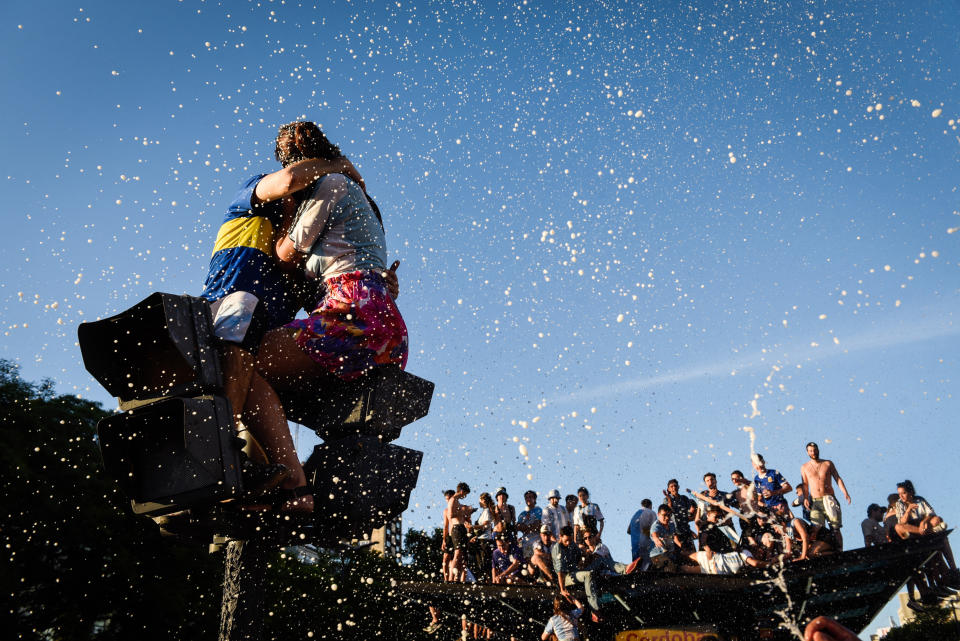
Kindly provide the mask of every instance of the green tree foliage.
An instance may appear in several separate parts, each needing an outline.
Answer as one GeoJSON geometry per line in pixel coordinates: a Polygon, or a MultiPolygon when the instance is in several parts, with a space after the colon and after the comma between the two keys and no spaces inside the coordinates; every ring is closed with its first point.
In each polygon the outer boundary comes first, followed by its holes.
{"type": "Polygon", "coordinates": [[[395,588],[400,581],[413,579],[414,571],[376,554],[363,551],[348,551],[340,554],[321,554],[316,565],[306,565],[283,554],[270,568],[266,590],[269,596],[264,638],[269,640],[298,639],[334,639],[340,641],[367,641],[374,638],[415,640],[428,638],[421,630],[430,619],[426,606],[406,598],[395,588]]]}
{"type": "Polygon", "coordinates": [[[946,608],[939,608],[917,614],[914,620],[901,627],[890,630],[886,636],[884,641],[960,641],[960,626],[951,610],[946,608]]]}
{"type": "Polygon", "coordinates": [[[133,517],[114,483],[102,473],[95,435],[96,421],[108,415],[99,404],[55,394],[49,381],[36,385],[21,380],[15,364],[0,360],[0,477],[4,480],[0,501],[0,538],[4,552],[0,566],[0,583],[4,604],[0,613],[0,622],[6,639],[172,639],[209,638],[205,630],[216,629],[219,598],[220,564],[203,550],[179,546],[161,537],[151,521],[133,517]]]}
{"type": "Polygon", "coordinates": [[[408,530],[405,536],[404,546],[406,554],[411,558],[411,567],[416,573],[419,580],[440,581],[440,566],[442,559],[441,545],[442,541],[442,528],[435,528],[431,534],[416,530],[408,530]]]}
{"type": "MultiPolygon", "coordinates": [[[[31,384],[22,380],[14,364],[0,359],[0,488],[0,595],[0,638],[36,641],[84,640],[205,641],[217,638],[222,586],[223,555],[209,555],[205,546],[182,544],[161,535],[151,520],[133,516],[127,499],[102,471],[95,433],[96,422],[109,414],[98,404],[54,393],[52,383],[31,384]]],[[[395,589],[400,580],[423,580],[439,566],[439,530],[432,538],[422,533],[413,534],[412,568],[364,551],[322,553],[316,565],[305,564],[278,550],[267,576],[264,639],[426,639],[421,630],[429,619],[425,605],[409,600],[395,589]]]]}

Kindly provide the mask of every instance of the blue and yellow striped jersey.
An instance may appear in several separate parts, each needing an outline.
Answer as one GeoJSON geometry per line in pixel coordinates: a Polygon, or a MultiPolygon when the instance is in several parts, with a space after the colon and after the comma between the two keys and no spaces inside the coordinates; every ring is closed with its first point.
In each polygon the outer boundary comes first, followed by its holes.
{"type": "Polygon", "coordinates": [[[254,210],[251,203],[256,185],[265,174],[259,174],[246,179],[233,199],[218,232],[202,296],[211,302],[236,291],[246,291],[256,296],[264,307],[270,327],[279,327],[295,317],[296,307],[288,294],[283,273],[276,264],[273,256],[274,232],[281,225],[282,215],[280,201],[263,204],[254,210]]]}

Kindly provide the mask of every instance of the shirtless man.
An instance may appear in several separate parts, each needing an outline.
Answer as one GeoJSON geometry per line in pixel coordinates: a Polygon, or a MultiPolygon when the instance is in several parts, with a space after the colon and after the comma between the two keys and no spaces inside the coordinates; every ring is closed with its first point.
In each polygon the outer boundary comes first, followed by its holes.
{"type": "MultiPolygon", "coordinates": [[[[749,516],[754,514],[757,508],[756,493],[751,482],[748,480],[740,470],[734,470],[731,474],[731,481],[735,487],[731,494],[736,504],[736,509],[741,512],[749,516]]],[[[740,527],[742,532],[749,528],[749,522],[740,519],[740,527]]]]}
{"type": "Polygon", "coordinates": [[[469,485],[461,481],[457,486],[455,493],[449,498],[445,514],[445,526],[444,539],[448,537],[453,550],[453,555],[450,565],[450,581],[466,582],[465,561],[465,554],[468,542],[467,528],[470,524],[470,518],[473,508],[461,504],[460,500],[466,497],[470,492],[469,485]]]}
{"type": "Polygon", "coordinates": [[[441,570],[442,578],[444,582],[451,580],[450,575],[450,571],[453,553],[453,548],[449,540],[449,521],[448,512],[446,506],[455,493],[455,490],[444,490],[445,505],[443,513],[443,533],[441,546],[442,558],[441,570]]]}
{"type": "Polygon", "coordinates": [[[840,530],[842,526],[842,518],[840,505],[835,496],[831,481],[835,479],[848,504],[852,503],[851,498],[840,475],[832,461],[820,459],[818,445],[811,441],[806,447],[810,460],[801,467],[802,480],[806,489],[804,497],[804,504],[810,511],[811,523],[822,527],[827,521],[834,531],[839,550],[843,547],[842,536],[840,530]]]}

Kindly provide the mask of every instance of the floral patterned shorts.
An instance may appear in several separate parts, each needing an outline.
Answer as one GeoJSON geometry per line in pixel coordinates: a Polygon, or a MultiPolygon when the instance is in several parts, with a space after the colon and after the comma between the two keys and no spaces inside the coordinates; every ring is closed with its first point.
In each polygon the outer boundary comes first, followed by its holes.
{"type": "Polygon", "coordinates": [[[374,367],[395,364],[405,369],[408,353],[408,338],[406,326],[398,309],[379,274],[368,271],[357,271],[329,278],[326,282],[326,293],[316,309],[306,319],[296,319],[285,326],[295,330],[295,342],[315,361],[331,373],[345,380],[352,380],[364,374],[374,367]]]}

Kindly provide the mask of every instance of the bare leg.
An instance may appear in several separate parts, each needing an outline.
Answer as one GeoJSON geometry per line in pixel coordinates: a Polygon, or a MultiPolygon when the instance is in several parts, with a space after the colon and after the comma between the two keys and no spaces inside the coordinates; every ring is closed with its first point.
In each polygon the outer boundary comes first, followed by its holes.
{"type": "MultiPolygon", "coordinates": [[[[281,488],[290,489],[306,486],[306,478],[301,464],[297,456],[284,412],[276,393],[259,374],[253,373],[244,413],[251,430],[266,451],[271,461],[283,464],[290,470],[290,474],[281,484],[281,488]]],[[[313,497],[308,495],[285,502],[283,509],[293,511],[313,511],[313,497]]]]}
{"type": "Polygon", "coordinates": [[[444,551],[442,558],[441,571],[443,581],[447,582],[451,580],[450,578],[452,561],[452,554],[448,551],[444,551]]]}
{"type": "Polygon", "coordinates": [[[953,552],[948,539],[944,537],[943,542],[943,553],[945,558],[948,565],[951,570],[956,571],[957,567],[954,558],[953,552]]]}
{"type": "Polygon", "coordinates": [[[530,564],[534,567],[540,570],[548,581],[548,582],[553,583],[555,578],[550,566],[542,555],[534,555],[531,559],[530,564]]]}
{"type": "Polygon", "coordinates": [[[697,574],[701,573],[701,569],[697,551],[689,554],[683,555],[694,565],[681,565],[679,569],[683,573],[697,574]]]}
{"type": "Polygon", "coordinates": [[[463,549],[458,548],[454,550],[453,557],[451,564],[450,575],[450,580],[453,582],[466,582],[466,574],[464,570],[464,566],[463,549]]]}
{"type": "Polygon", "coordinates": [[[922,534],[919,527],[908,524],[900,523],[895,524],[895,530],[901,539],[907,539],[911,535],[919,536],[922,534]]]}
{"type": "Polygon", "coordinates": [[[224,372],[224,393],[231,405],[231,409],[235,423],[239,423],[245,407],[247,394],[250,387],[251,377],[254,371],[255,359],[251,353],[237,345],[225,343],[222,363],[224,372]]]}
{"type": "Polygon", "coordinates": [[[329,373],[301,349],[294,340],[294,329],[278,328],[267,333],[262,341],[256,365],[258,373],[272,386],[277,389],[296,389],[302,387],[302,380],[310,380],[320,376],[329,376],[329,373]]]}

